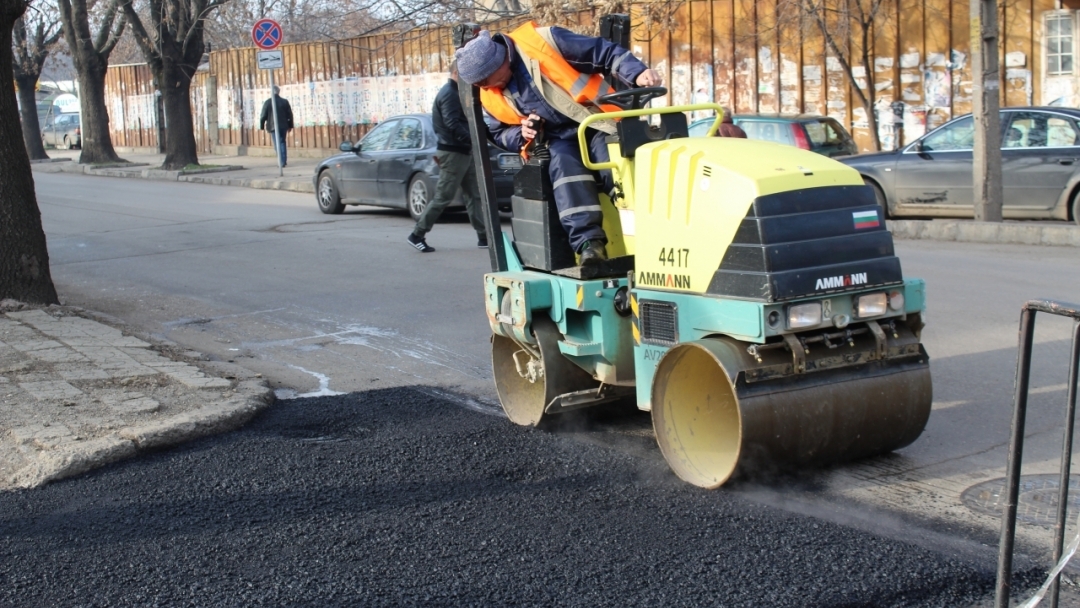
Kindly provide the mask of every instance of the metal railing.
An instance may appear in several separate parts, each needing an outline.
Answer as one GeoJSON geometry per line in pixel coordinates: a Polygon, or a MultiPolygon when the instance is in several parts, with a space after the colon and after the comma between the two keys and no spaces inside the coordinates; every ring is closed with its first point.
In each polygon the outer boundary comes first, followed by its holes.
{"type": "MultiPolygon", "coordinates": [[[[1080,360],[1080,306],[1051,300],[1030,300],[1022,306],[1013,416],[1006,477],[1006,494],[1000,539],[996,591],[996,608],[1007,608],[1010,600],[1012,565],[1018,499],[1031,364],[1031,359],[1036,313],[1041,312],[1074,319],[1066,405],[1066,412],[1060,471],[1059,492],[1056,516],[1053,561],[1056,566],[1049,589],[1052,608],[1057,608],[1058,600],[1061,560],[1063,552],[1076,402],[1078,367],[1080,360]]],[[[1039,600],[1033,599],[1031,605],[1039,600]]]]}

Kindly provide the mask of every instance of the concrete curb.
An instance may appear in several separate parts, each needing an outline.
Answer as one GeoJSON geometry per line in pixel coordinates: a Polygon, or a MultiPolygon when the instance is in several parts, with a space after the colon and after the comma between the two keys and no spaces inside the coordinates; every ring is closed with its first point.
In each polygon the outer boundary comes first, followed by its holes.
{"type": "Polygon", "coordinates": [[[193,183],[250,188],[254,189],[277,190],[312,194],[316,191],[314,185],[310,179],[297,180],[256,178],[209,177],[197,175],[185,175],[180,177],[178,181],[193,183]]]}
{"type": "Polygon", "coordinates": [[[137,169],[146,165],[141,163],[106,165],[81,165],[74,163],[68,165],[58,166],[57,171],[67,173],[79,173],[83,175],[129,178],[136,178],[169,181],[185,181],[184,177],[196,177],[206,174],[243,170],[244,166],[236,165],[230,165],[191,170],[137,169]]]}
{"type": "Polygon", "coordinates": [[[1020,222],[979,222],[967,220],[888,220],[886,225],[896,239],[929,240],[999,244],[1015,244],[1080,247],[1080,226],[1064,223],[1060,225],[1020,222]]]}
{"type": "Polygon", "coordinates": [[[10,478],[12,487],[20,489],[32,489],[50,482],[81,474],[134,456],[143,451],[176,445],[207,436],[237,429],[274,402],[274,392],[264,381],[241,381],[236,388],[237,396],[227,402],[209,405],[199,409],[182,413],[162,421],[119,429],[117,432],[72,446],[41,452],[35,461],[16,472],[10,478]]]}

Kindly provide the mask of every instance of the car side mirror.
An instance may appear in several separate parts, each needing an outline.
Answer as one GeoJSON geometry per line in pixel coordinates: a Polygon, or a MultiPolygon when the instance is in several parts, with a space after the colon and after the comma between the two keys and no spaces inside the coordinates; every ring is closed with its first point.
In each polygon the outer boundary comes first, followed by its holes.
{"type": "Polygon", "coordinates": [[[346,141],[340,144],[339,149],[344,152],[360,152],[360,145],[354,145],[352,142],[346,141]]]}
{"type": "Polygon", "coordinates": [[[924,152],[924,148],[922,140],[919,140],[914,143],[912,147],[912,150],[919,153],[924,152]]]}

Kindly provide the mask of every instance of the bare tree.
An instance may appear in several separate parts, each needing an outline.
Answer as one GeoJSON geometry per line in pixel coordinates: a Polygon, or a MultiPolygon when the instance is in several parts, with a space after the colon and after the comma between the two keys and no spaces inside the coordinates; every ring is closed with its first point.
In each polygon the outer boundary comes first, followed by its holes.
{"type": "Polygon", "coordinates": [[[254,22],[263,17],[276,19],[281,25],[289,42],[299,42],[340,38],[344,32],[350,37],[355,32],[368,30],[381,24],[379,19],[369,14],[365,0],[231,0],[219,9],[214,20],[207,26],[206,40],[215,50],[251,46],[250,30],[254,22]]]}
{"type": "Polygon", "coordinates": [[[182,169],[188,165],[198,164],[197,147],[194,131],[190,92],[191,82],[203,57],[205,19],[228,0],[147,0],[148,15],[141,15],[132,0],[120,0],[125,14],[132,27],[132,31],[152,73],[156,88],[161,93],[167,128],[165,147],[166,155],[162,168],[167,169],[182,169]]]}
{"type": "Polygon", "coordinates": [[[112,145],[109,129],[109,118],[105,101],[105,79],[110,54],[118,42],[125,28],[126,21],[123,15],[119,15],[119,0],[100,0],[109,3],[103,6],[98,5],[98,0],[58,0],[64,36],[79,78],[80,105],[81,109],[82,148],[79,163],[115,162],[120,160],[112,145]],[[95,36],[90,29],[92,16],[97,32],[95,36]]]}
{"type": "Polygon", "coordinates": [[[19,99],[23,139],[29,156],[33,160],[48,159],[42,140],[37,109],[36,89],[45,61],[61,34],[58,13],[50,6],[31,6],[28,13],[16,20],[13,30],[14,77],[19,99]]]}
{"type": "MultiPolygon", "coordinates": [[[[59,303],[51,277],[46,240],[37,203],[30,163],[25,147],[20,140],[17,96],[14,87],[0,86],[0,299],[10,298],[33,303],[59,303]]],[[[14,60],[12,30],[15,23],[26,11],[28,4],[27,0],[0,0],[0,73],[12,74],[14,60]]]]}
{"type": "Polygon", "coordinates": [[[875,110],[876,95],[875,84],[875,71],[871,62],[873,42],[873,30],[876,25],[880,26],[883,16],[882,7],[886,0],[779,0],[777,10],[777,28],[786,28],[794,24],[805,30],[820,32],[831,56],[837,60],[859,103],[865,110],[874,150],[880,150],[881,146],[875,110]],[[854,68],[861,65],[865,71],[865,78],[856,77],[854,68]],[[852,51],[852,45],[857,47],[857,51],[852,51]]]}

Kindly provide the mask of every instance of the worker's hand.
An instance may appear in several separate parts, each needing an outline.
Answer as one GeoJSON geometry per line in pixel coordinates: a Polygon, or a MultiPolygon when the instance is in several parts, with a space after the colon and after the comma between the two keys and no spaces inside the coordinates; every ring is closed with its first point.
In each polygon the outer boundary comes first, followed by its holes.
{"type": "Polygon", "coordinates": [[[537,129],[540,125],[541,118],[537,115],[531,113],[529,116],[521,120],[522,129],[521,132],[523,139],[528,140],[536,139],[537,129]]]}
{"type": "Polygon", "coordinates": [[[652,69],[647,69],[638,76],[635,82],[638,87],[648,87],[661,86],[663,83],[663,78],[659,73],[652,69]]]}

